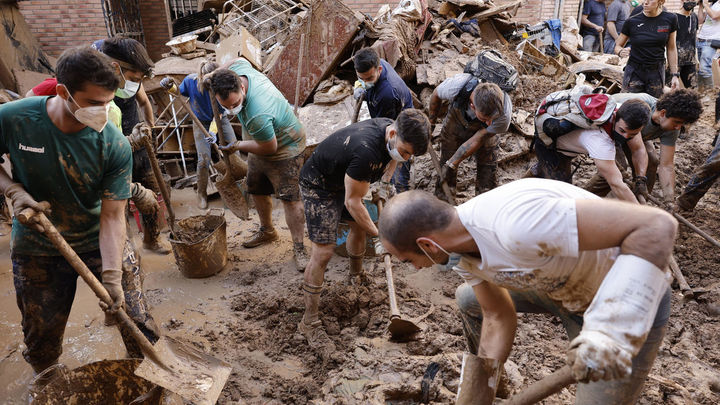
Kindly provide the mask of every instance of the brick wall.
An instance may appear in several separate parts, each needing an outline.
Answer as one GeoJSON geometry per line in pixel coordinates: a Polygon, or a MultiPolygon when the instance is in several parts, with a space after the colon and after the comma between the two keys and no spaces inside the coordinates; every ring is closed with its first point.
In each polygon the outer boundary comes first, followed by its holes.
{"type": "Polygon", "coordinates": [[[70,47],[89,44],[95,40],[105,38],[107,35],[100,1],[74,0],[28,0],[18,2],[20,10],[44,51],[51,56],[57,57],[66,49],[70,47]]]}
{"type": "Polygon", "coordinates": [[[170,40],[164,4],[164,0],[139,0],[143,28],[145,36],[145,41],[146,47],[151,58],[156,61],[160,59],[162,53],[169,52],[169,49],[164,44],[170,40]]]}

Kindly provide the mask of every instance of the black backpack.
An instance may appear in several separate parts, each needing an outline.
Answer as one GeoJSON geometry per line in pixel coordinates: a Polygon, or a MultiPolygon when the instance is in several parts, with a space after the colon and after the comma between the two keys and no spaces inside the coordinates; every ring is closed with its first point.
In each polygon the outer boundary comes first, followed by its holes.
{"type": "Polygon", "coordinates": [[[471,74],[482,82],[488,82],[497,84],[500,88],[506,92],[510,92],[516,88],[518,79],[518,74],[516,68],[504,60],[499,52],[495,50],[486,50],[479,53],[476,58],[467,63],[464,72],[471,74]]]}

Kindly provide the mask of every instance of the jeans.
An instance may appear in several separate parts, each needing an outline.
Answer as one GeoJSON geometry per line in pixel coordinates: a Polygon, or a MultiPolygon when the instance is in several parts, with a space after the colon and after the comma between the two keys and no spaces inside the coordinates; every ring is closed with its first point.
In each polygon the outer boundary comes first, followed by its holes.
{"type": "Polygon", "coordinates": [[[395,187],[397,193],[408,191],[410,188],[409,184],[410,180],[410,174],[411,162],[409,161],[399,163],[394,173],[392,178],[392,182],[395,187]]]}
{"type": "Polygon", "coordinates": [[[589,52],[599,52],[600,48],[600,40],[598,36],[592,34],[588,34],[583,36],[583,50],[589,52]]]}
{"type": "MultiPolygon", "coordinates": [[[[210,143],[206,140],[203,132],[197,123],[193,122],[193,134],[198,161],[197,168],[208,167],[211,162],[211,157],[210,143]]],[[[221,124],[225,142],[229,144],[233,143],[237,141],[233,128],[228,117],[224,116],[221,119],[221,124]]],[[[210,127],[210,122],[202,122],[203,125],[206,130],[210,127]]]]}
{"type": "Polygon", "coordinates": [[[680,208],[687,210],[693,209],[697,203],[705,194],[720,176],[720,141],[717,141],[715,146],[704,164],[695,171],[686,187],[678,198],[677,202],[680,208]]]}
{"type": "MultiPolygon", "coordinates": [[[[663,339],[666,329],[666,325],[670,312],[670,289],[668,289],[660,302],[655,320],[644,344],[639,353],[632,360],[632,372],[631,376],[618,380],[578,383],[575,404],[579,405],[622,404],[634,404],[642,392],[644,382],[651,368],[663,339]]],[[[548,298],[546,294],[532,291],[509,291],[517,312],[534,313],[548,313],[556,315],[561,321],[571,342],[579,334],[582,328],[583,320],[582,316],[570,312],[554,301],[548,298]]],[[[459,308],[469,352],[476,353],[479,342],[482,320],[482,309],[476,298],[474,291],[468,284],[464,283],[456,289],[456,301],[459,308]]]]}
{"type": "Polygon", "coordinates": [[[697,39],[697,49],[699,62],[699,66],[698,73],[700,77],[705,78],[712,78],[712,61],[714,56],[717,50],[711,46],[710,40],[697,39]]]}

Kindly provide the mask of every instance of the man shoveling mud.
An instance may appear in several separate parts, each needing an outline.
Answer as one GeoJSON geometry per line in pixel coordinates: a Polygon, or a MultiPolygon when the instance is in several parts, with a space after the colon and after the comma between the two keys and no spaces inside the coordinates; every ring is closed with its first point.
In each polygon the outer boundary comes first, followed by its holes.
{"type": "MultiPolygon", "coordinates": [[[[0,192],[10,199],[15,215],[27,207],[46,212],[50,220],[107,289],[114,303],[110,311],[125,304],[123,288],[123,248],[130,249],[126,244],[125,202],[132,195],[131,186],[132,153],[129,143],[116,126],[107,124],[107,110],[120,83],[107,57],[88,47],[71,49],[63,53],[57,64],[57,97],[33,97],[0,106],[0,154],[9,153],[13,171],[13,180],[4,170],[0,170],[0,192]],[[37,201],[47,201],[50,205],[50,211],[37,201]]],[[[14,281],[26,345],[23,356],[37,374],[56,363],[62,351],[62,337],[75,294],[77,273],[44,236],[33,227],[21,224],[16,216],[13,223],[12,256],[14,281]]],[[[149,329],[138,324],[147,335],[149,329]]],[[[139,297],[127,301],[141,302],[139,297]]],[[[127,265],[137,266],[132,259],[127,265]]]]}
{"type": "Polygon", "coordinates": [[[543,179],[522,179],[497,188],[454,208],[425,192],[411,191],[394,197],[381,214],[379,222],[380,237],[385,248],[399,259],[420,268],[447,262],[451,252],[463,255],[460,264],[454,268],[466,281],[455,292],[470,353],[498,360],[496,374],[509,355],[517,326],[517,312],[552,313],[561,319],[570,339],[567,360],[578,382],[576,404],[633,404],[638,397],[664,335],[670,308],[669,276],[665,270],[673,247],[677,224],[670,215],[659,209],[618,201],[604,200],[584,190],[562,182],[543,179]]]}
{"type": "Polygon", "coordinates": [[[303,284],[305,312],[298,328],[313,349],[318,350],[323,357],[334,352],[334,346],[323,329],[319,316],[319,302],[326,267],[333,254],[337,238],[337,228],[341,218],[347,221],[350,228],[347,240],[347,251],[350,258],[350,281],[363,278],[362,261],[366,244],[366,235],[377,236],[378,232],[362,200],[368,191],[371,183],[378,181],[383,175],[388,181],[393,172],[387,170],[392,159],[401,163],[413,155],[422,155],[427,151],[430,127],[429,119],[417,109],[406,109],[399,114],[396,121],[386,118],[375,118],[351,125],[335,132],[321,142],[301,170],[300,183],[309,237],[312,242],[312,249],[309,263],[305,271],[303,284]]]}

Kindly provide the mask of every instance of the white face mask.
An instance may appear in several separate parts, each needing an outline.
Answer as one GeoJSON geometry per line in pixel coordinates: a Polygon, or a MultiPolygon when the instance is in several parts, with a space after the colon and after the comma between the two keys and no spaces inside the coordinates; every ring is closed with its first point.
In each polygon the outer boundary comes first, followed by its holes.
{"type": "Polygon", "coordinates": [[[136,94],[140,87],[140,83],[127,80],[124,76],[121,69],[120,71],[121,75],[125,81],[124,87],[116,90],[115,95],[120,98],[127,99],[132,97],[136,94]]]}
{"type": "MultiPolygon", "coordinates": [[[[449,261],[450,255],[451,254],[431,239],[427,239],[428,241],[434,245],[443,252],[448,255],[448,259],[449,261]]],[[[441,264],[436,262],[435,261],[435,260],[424,250],[420,244],[416,242],[417,245],[430,260],[436,265],[441,264]]],[[[445,263],[440,263],[444,266],[447,262],[447,260],[445,263]]]]}
{"type": "Polygon", "coordinates": [[[367,90],[375,86],[375,82],[367,82],[361,79],[358,79],[359,83],[360,82],[363,89],[367,90]]]}
{"type": "Polygon", "coordinates": [[[230,116],[237,115],[240,113],[243,107],[243,106],[242,102],[241,104],[231,109],[226,109],[228,108],[223,107],[228,115],[230,116]]]}
{"type": "Polygon", "coordinates": [[[400,162],[404,162],[408,159],[403,158],[403,157],[400,153],[395,144],[391,149],[389,141],[386,145],[388,152],[393,160],[400,162]]]}
{"type": "Polygon", "coordinates": [[[103,106],[80,107],[70,94],[69,96],[70,100],[79,108],[73,113],[68,106],[68,111],[70,111],[79,122],[89,127],[98,132],[102,132],[108,121],[108,114],[110,107],[109,103],[103,106]]]}

